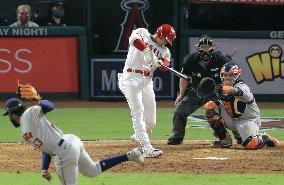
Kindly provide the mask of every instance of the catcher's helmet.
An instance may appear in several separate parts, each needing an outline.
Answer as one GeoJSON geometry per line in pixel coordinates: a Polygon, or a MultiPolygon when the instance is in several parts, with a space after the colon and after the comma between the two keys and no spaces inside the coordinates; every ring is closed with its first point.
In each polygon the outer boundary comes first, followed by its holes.
{"type": "Polygon", "coordinates": [[[11,98],[7,100],[5,104],[5,108],[6,112],[2,115],[4,116],[8,115],[10,112],[18,110],[20,108],[22,108],[23,104],[21,100],[17,98],[11,98]]]}
{"type": "Polygon", "coordinates": [[[213,39],[206,35],[202,35],[198,42],[195,46],[198,51],[200,54],[201,60],[205,61],[209,61],[212,57],[215,49],[215,44],[213,40],[213,39]]]}
{"type": "Polygon", "coordinates": [[[223,81],[224,79],[224,74],[232,74],[232,77],[235,82],[239,77],[241,73],[241,70],[237,64],[233,62],[229,62],[225,64],[224,64],[222,68],[221,69],[220,73],[220,77],[223,81]]]}
{"type": "Polygon", "coordinates": [[[167,24],[162,24],[158,29],[157,27],[156,35],[157,33],[158,37],[163,38],[165,38],[170,45],[172,45],[172,43],[176,37],[176,33],[174,29],[171,25],[167,24]]]}

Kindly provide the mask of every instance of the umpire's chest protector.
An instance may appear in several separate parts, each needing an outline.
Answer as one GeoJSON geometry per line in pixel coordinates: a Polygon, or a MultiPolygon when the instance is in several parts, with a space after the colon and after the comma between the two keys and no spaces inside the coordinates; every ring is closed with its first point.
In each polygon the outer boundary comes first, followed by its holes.
{"type": "Polygon", "coordinates": [[[220,83],[221,82],[220,75],[220,71],[223,65],[223,61],[222,60],[218,60],[218,56],[214,56],[210,61],[206,62],[200,60],[199,57],[195,57],[195,60],[192,60],[190,63],[191,74],[189,75],[193,78],[192,79],[193,86],[197,87],[197,86],[203,78],[208,77],[214,79],[214,80],[216,83],[220,83]]]}

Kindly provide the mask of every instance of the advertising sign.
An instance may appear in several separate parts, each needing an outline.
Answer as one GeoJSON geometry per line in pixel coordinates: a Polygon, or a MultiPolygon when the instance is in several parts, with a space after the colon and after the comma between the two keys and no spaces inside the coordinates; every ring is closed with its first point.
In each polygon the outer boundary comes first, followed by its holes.
{"type": "MultiPolygon", "coordinates": [[[[245,81],[251,88],[255,94],[283,94],[284,90],[284,66],[283,51],[284,45],[283,40],[279,39],[253,39],[219,38],[214,39],[217,46],[217,50],[220,50],[223,54],[227,54],[232,56],[233,60],[238,64],[242,70],[241,79],[245,81]]],[[[196,44],[199,38],[195,37],[189,38],[190,50],[191,53],[195,51],[194,45],[196,44]]]]}
{"type": "MultiPolygon", "coordinates": [[[[120,58],[93,58],[91,62],[91,98],[102,99],[123,99],[125,95],[123,95],[118,87],[118,83],[117,74],[122,72],[125,60],[120,58]]],[[[154,74],[153,80],[154,84],[154,88],[156,96],[156,98],[174,98],[174,77],[170,72],[162,73],[157,69],[154,74]]]]}
{"type": "Polygon", "coordinates": [[[78,42],[76,37],[47,37],[21,38],[1,37],[0,42],[0,92],[15,92],[18,78],[22,83],[31,83],[40,92],[70,92],[75,93],[79,92],[79,79],[78,75],[79,71],[78,66],[78,42]]]}

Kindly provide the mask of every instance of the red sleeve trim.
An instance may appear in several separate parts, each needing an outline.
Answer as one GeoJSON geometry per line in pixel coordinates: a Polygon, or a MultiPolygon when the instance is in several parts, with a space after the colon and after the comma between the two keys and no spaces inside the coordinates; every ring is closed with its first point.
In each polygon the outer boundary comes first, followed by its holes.
{"type": "Polygon", "coordinates": [[[147,46],[144,42],[144,41],[140,39],[136,39],[133,43],[133,44],[138,50],[143,51],[146,47],[147,49],[147,46]]]}

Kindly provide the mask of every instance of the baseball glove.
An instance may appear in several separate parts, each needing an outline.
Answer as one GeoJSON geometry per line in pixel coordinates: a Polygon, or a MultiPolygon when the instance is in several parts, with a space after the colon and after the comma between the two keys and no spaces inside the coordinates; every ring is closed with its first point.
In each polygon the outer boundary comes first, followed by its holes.
{"type": "Polygon", "coordinates": [[[222,84],[218,84],[215,89],[215,91],[218,95],[222,95],[223,93],[223,85],[222,84]]]}
{"type": "Polygon", "coordinates": [[[41,96],[37,93],[36,89],[30,84],[20,84],[18,81],[18,86],[16,94],[17,94],[18,98],[19,98],[24,101],[32,101],[39,102],[41,100],[41,96]]]}
{"type": "Polygon", "coordinates": [[[200,82],[197,88],[197,94],[200,98],[205,99],[208,101],[209,100],[211,100],[217,97],[216,91],[215,90],[216,86],[215,82],[212,78],[206,77],[207,78],[203,78],[200,82]]]}

